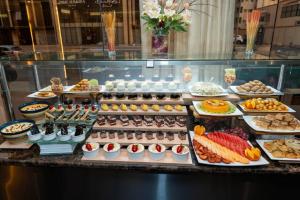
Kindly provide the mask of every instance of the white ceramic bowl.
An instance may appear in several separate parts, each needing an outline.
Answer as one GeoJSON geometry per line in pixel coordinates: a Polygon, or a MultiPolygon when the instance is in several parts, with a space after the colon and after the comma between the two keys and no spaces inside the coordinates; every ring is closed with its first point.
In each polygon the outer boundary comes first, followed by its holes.
{"type": "Polygon", "coordinates": [[[85,133],[82,134],[77,136],[73,135],[71,137],[73,142],[81,142],[85,140],[85,133]]]}
{"type": "Polygon", "coordinates": [[[148,147],[148,148],[150,155],[151,159],[156,160],[160,160],[164,158],[165,157],[166,147],[164,145],[160,144],[159,144],[161,147],[161,152],[158,152],[156,149],[156,144],[153,144],[148,147]]]}
{"type": "Polygon", "coordinates": [[[44,141],[48,141],[53,140],[56,138],[56,132],[54,129],[54,132],[50,134],[46,135],[44,130],[42,133],[42,137],[44,141]]]}
{"type": "Polygon", "coordinates": [[[174,159],[178,161],[186,161],[188,159],[189,153],[189,148],[187,146],[183,145],[183,149],[182,153],[177,153],[177,147],[181,145],[174,145],[172,148],[172,154],[174,159]]]}
{"type": "Polygon", "coordinates": [[[104,154],[105,158],[108,159],[113,159],[119,156],[120,154],[120,146],[121,148],[120,144],[117,143],[111,143],[113,144],[114,144],[114,149],[110,151],[107,150],[109,144],[112,144],[110,143],[108,143],[103,146],[104,154]]]}
{"type": "Polygon", "coordinates": [[[62,136],[61,131],[58,131],[57,135],[59,140],[62,141],[69,141],[70,140],[72,135],[71,135],[70,131],[67,135],[63,135],[62,136]]]}
{"type": "Polygon", "coordinates": [[[85,143],[82,147],[82,148],[84,156],[84,157],[89,158],[91,158],[96,157],[99,151],[99,144],[97,143],[88,143],[92,145],[92,151],[88,151],[85,146],[87,145],[85,143]]]}
{"type": "Polygon", "coordinates": [[[137,144],[138,146],[138,151],[136,152],[132,152],[132,145],[134,144],[132,144],[127,147],[127,148],[129,159],[133,160],[137,160],[142,158],[144,156],[144,152],[145,148],[143,145],[139,144],[137,144]]]}
{"type": "Polygon", "coordinates": [[[36,141],[41,139],[42,138],[42,134],[40,133],[33,135],[32,134],[29,130],[27,133],[27,135],[29,140],[32,141],[36,141]]]}

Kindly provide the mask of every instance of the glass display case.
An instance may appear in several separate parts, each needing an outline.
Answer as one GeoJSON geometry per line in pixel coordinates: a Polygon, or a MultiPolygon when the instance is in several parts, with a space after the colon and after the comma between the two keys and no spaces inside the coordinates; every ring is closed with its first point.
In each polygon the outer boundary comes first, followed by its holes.
{"type": "Polygon", "coordinates": [[[155,91],[155,82],[163,82],[164,92],[168,91],[169,83],[175,82],[177,86],[178,92],[189,93],[189,88],[196,82],[212,82],[220,85],[224,88],[228,88],[229,84],[225,82],[225,69],[235,69],[235,79],[229,83],[235,86],[253,80],[259,80],[283,92],[288,89],[300,87],[300,82],[299,78],[300,70],[300,64],[298,60],[212,60],[197,58],[169,57],[155,58],[147,55],[143,55],[138,52],[132,51],[128,52],[119,52],[116,57],[110,58],[100,52],[98,53],[63,53],[65,54],[55,53],[25,54],[13,60],[5,60],[1,61],[2,89],[5,95],[6,102],[11,118],[17,118],[21,116],[18,110],[18,106],[23,102],[27,102],[32,100],[29,95],[50,85],[50,80],[53,76],[61,78],[63,85],[66,86],[74,85],[83,79],[94,79],[98,80],[100,85],[105,85],[105,81],[112,81],[119,80],[130,81],[134,80],[138,82],[147,81],[152,84],[151,88],[155,91]]]}

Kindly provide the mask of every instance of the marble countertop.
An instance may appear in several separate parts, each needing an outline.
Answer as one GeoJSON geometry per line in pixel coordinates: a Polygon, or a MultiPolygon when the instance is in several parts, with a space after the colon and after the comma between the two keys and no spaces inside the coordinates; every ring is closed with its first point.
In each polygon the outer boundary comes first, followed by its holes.
{"type": "MultiPolygon", "coordinates": [[[[70,155],[48,156],[39,156],[37,146],[33,146],[28,150],[0,150],[0,165],[13,165],[31,167],[65,167],[88,168],[97,168],[102,169],[124,171],[128,170],[133,171],[138,171],[156,173],[206,173],[247,174],[253,173],[258,174],[300,174],[300,164],[287,164],[275,162],[268,160],[270,164],[266,166],[250,167],[221,167],[215,166],[201,165],[195,164],[195,156],[192,152],[192,154],[194,165],[188,166],[181,166],[162,164],[134,164],[121,162],[115,163],[117,162],[101,161],[81,161],[82,153],[80,148],[76,148],[74,154],[70,155]]],[[[266,155],[263,156],[267,159],[266,155]]]]}

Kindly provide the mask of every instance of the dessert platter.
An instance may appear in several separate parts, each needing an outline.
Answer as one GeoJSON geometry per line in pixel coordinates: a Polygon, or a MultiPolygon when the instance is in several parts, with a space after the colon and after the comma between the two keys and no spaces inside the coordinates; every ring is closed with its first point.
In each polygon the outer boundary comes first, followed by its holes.
{"type": "Polygon", "coordinates": [[[300,140],[295,138],[293,139],[289,139],[269,140],[256,140],[257,142],[270,159],[273,160],[281,162],[286,162],[291,163],[300,162],[300,140]]]}
{"type": "Polygon", "coordinates": [[[49,105],[47,102],[43,101],[34,101],[30,102],[21,104],[18,108],[19,110],[25,118],[33,120],[37,123],[41,123],[44,122],[44,117],[49,107],[49,105]]]}
{"type": "Polygon", "coordinates": [[[120,92],[119,92],[114,94],[108,93],[103,93],[100,102],[106,104],[115,104],[119,103],[128,104],[132,103],[133,100],[135,104],[150,104],[148,103],[155,104],[184,104],[181,94],[177,93],[169,93],[171,94],[163,93],[156,94],[152,93],[135,93],[127,94],[120,92]]]}
{"type": "Polygon", "coordinates": [[[179,93],[183,91],[180,89],[180,85],[178,81],[139,81],[135,80],[127,81],[120,79],[121,80],[110,81],[106,81],[104,87],[104,91],[102,92],[113,93],[121,92],[128,93],[137,92],[139,93],[144,92],[149,93],[153,92],[157,93],[164,92],[170,92],[179,93]]]}
{"type": "Polygon", "coordinates": [[[201,101],[193,101],[193,105],[195,109],[198,113],[199,115],[212,116],[226,117],[229,116],[240,116],[244,114],[234,105],[231,102],[227,101],[220,100],[214,99],[207,99],[209,100],[201,101]]]}
{"type": "Polygon", "coordinates": [[[292,114],[286,113],[279,113],[275,114],[268,114],[264,116],[243,116],[244,119],[247,124],[259,134],[259,133],[264,132],[262,133],[277,134],[283,134],[281,135],[288,134],[295,134],[300,133],[300,121],[293,116],[292,114]]]}
{"type": "Polygon", "coordinates": [[[144,145],[157,144],[164,144],[165,146],[169,146],[177,144],[181,144],[188,145],[189,143],[186,132],[180,131],[181,132],[168,131],[170,132],[162,131],[114,131],[116,130],[110,131],[104,131],[106,130],[99,131],[95,131],[94,129],[94,132],[90,134],[92,135],[86,140],[89,142],[96,142],[100,144],[106,144],[104,143],[114,142],[118,143],[122,145],[127,145],[133,143],[139,143],[144,145]]]}
{"type": "Polygon", "coordinates": [[[273,98],[264,98],[266,99],[260,98],[251,98],[253,99],[249,99],[239,104],[243,111],[249,113],[288,113],[286,112],[292,113],[296,112],[296,111],[279,101],[273,98]]]}
{"type": "Polygon", "coordinates": [[[35,125],[35,122],[32,120],[20,119],[22,120],[16,120],[10,121],[0,126],[0,132],[3,137],[9,139],[19,138],[25,136],[26,136],[27,132],[35,125]]]}
{"type": "Polygon", "coordinates": [[[98,82],[98,80],[94,79],[89,80],[87,79],[83,79],[76,84],[77,85],[69,86],[66,90],[65,88],[64,93],[69,94],[69,93],[78,94],[84,94],[94,92],[99,92],[101,91],[101,87],[98,82]]]}
{"type": "Polygon", "coordinates": [[[283,95],[283,93],[282,93],[274,88],[273,88],[270,86],[265,85],[265,84],[258,80],[253,80],[255,81],[250,81],[247,83],[243,84],[239,86],[230,86],[230,89],[235,93],[239,95],[250,96],[270,96],[283,95]]]}
{"type": "Polygon", "coordinates": [[[218,131],[207,133],[204,127],[198,125],[194,127],[194,131],[190,131],[190,136],[193,142],[193,146],[196,156],[198,163],[201,164],[221,166],[241,167],[244,166],[256,166],[267,165],[270,163],[262,157],[259,149],[255,147],[248,141],[236,135],[230,134],[230,132],[218,131]]]}
{"type": "Polygon", "coordinates": [[[189,87],[189,92],[190,92],[192,96],[205,97],[223,96],[227,96],[228,94],[228,92],[222,88],[223,87],[214,83],[208,82],[198,82],[196,83],[195,83],[189,87]]]}
{"type": "Polygon", "coordinates": [[[181,165],[193,165],[193,164],[188,146],[182,144],[173,146],[169,150],[164,144],[151,144],[148,148],[141,144],[137,143],[133,143],[125,146],[125,149],[118,143],[113,142],[107,143],[102,147],[97,143],[90,143],[88,142],[82,146],[83,154],[82,161],[94,161],[117,162],[123,162],[135,164],[140,163],[166,164],[181,165]]]}
{"type": "Polygon", "coordinates": [[[109,104],[101,104],[98,114],[101,115],[166,115],[164,114],[171,115],[187,115],[187,112],[186,107],[178,104],[173,106],[174,105],[168,105],[168,104],[161,106],[157,104],[150,105],[146,104],[137,105],[133,104],[123,104],[119,105],[115,104],[107,105],[109,104]]]}

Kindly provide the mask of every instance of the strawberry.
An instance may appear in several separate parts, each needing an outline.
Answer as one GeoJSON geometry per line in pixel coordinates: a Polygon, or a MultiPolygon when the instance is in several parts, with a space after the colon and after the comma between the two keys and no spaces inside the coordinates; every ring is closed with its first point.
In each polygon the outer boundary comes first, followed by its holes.
{"type": "Polygon", "coordinates": [[[50,105],[49,108],[50,110],[54,108],[54,105],[50,105]]]}
{"type": "Polygon", "coordinates": [[[179,153],[177,154],[182,153],[183,149],[184,146],[182,144],[178,146],[176,150],[176,152],[179,153]]]}
{"type": "Polygon", "coordinates": [[[92,111],[95,111],[96,110],[96,106],[92,106],[92,111]]]}
{"type": "Polygon", "coordinates": [[[138,145],[137,144],[133,144],[132,146],[132,150],[131,148],[132,152],[137,152],[138,150],[138,145]]]}
{"type": "Polygon", "coordinates": [[[155,147],[158,152],[161,152],[162,149],[160,145],[158,144],[157,143],[155,147]]]}
{"type": "Polygon", "coordinates": [[[111,143],[109,145],[108,143],[107,151],[112,151],[114,149],[114,145],[115,144],[111,143]]]}
{"type": "Polygon", "coordinates": [[[68,109],[72,109],[72,105],[68,105],[68,109]]]}
{"type": "Polygon", "coordinates": [[[88,151],[92,151],[92,145],[88,143],[85,145],[85,146],[88,151]]]}
{"type": "Polygon", "coordinates": [[[85,105],[84,108],[87,109],[90,107],[87,105],[85,105]]]}

